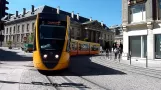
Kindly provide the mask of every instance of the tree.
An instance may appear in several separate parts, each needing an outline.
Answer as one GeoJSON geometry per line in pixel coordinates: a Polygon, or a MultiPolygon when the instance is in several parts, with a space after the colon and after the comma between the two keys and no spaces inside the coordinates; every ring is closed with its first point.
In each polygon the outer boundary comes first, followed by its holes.
{"type": "Polygon", "coordinates": [[[12,42],[13,41],[7,41],[7,43],[10,50],[12,47],[11,48],[12,42]]]}
{"type": "Polygon", "coordinates": [[[27,40],[31,43],[33,43],[34,37],[33,33],[31,33],[28,37],[29,40],[27,40]]]}

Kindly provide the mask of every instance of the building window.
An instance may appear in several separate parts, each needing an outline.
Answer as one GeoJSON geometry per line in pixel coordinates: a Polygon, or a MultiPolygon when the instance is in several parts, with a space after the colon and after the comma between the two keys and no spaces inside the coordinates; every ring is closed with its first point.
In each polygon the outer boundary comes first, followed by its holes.
{"type": "Polygon", "coordinates": [[[22,25],[22,33],[24,33],[24,25],[22,25]]]}
{"type": "Polygon", "coordinates": [[[106,34],[104,34],[104,38],[106,41],[106,34]]]}
{"type": "Polygon", "coordinates": [[[131,23],[139,22],[144,21],[146,21],[146,15],[145,8],[145,4],[137,4],[133,6],[130,6],[130,11],[131,23]]]}
{"type": "Polygon", "coordinates": [[[8,34],[8,28],[6,28],[6,34],[8,34]]]}
{"type": "Polygon", "coordinates": [[[109,34],[108,36],[108,41],[109,39],[109,34]]]}
{"type": "Polygon", "coordinates": [[[3,30],[2,34],[5,35],[5,30],[3,30]]]}
{"type": "Polygon", "coordinates": [[[6,35],[6,41],[8,41],[8,35],[6,35]]]}
{"type": "Polygon", "coordinates": [[[34,27],[35,23],[32,23],[32,29],[34,32],[34,27]]]}
{"type": "Polygon", "coordinates": [[[80,37],[80,29],[78,29],[77,32],[77,36],[80,37]]]}
{"type": "Polygon", "coordinates": [[[24,34],[21,34],[21,42],[23,42],[24,36],[24,34]]]}
{"type": "Polygon", "coordinates": [[[74,37],[74,28],[72,28],[71,31],[71,36],[74,37]]]}
{"type": "Polygon", "coordinates": [[[29,24],[27,24],[27,32],[29,32],[29,24]]]}
{"type": "Polygon", "coordinates": [[[20,33],[20,25],[18,25],[17,32],[18,33],[20,33]]]}
{"type": "Polygon", "coordinates": [[[159,10],[159,16],[161,20],[161,0],[158,0],[158,4],[159,8],[158,6],[159,10]]]}
{"type": "Polygon", "coordinates": [[[13,33],[15,34],[16,33],[15,26],[14,27],[13,33]]]}
{"type": "Polygon", "coordinates": [[[86,30],[86,38],[89,38],[89,32],[90,31],[86,30]]]}
{"type": "Polygon", "coordinates": [[[12,34],[12,27],[10,27],[10,34],[12,34]]]}

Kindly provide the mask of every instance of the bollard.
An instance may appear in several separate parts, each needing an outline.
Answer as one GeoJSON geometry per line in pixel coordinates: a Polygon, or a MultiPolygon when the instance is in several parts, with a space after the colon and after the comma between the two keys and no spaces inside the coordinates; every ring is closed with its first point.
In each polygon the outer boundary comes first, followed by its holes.
{"type": "Polygon", "coordinates": [[[148,67],[148,63],[147,52],[146,53],[146,67],[148,67]]]}
{"type": "Polygon", "coordinates": [[[130,66],[131,64],[131,52],[130,50],[129,56],[130,62],[130,66]]]}

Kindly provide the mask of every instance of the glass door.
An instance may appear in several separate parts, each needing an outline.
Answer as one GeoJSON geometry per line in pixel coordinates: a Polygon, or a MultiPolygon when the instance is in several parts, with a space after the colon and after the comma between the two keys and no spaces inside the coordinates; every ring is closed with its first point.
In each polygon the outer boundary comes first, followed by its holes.
{"type": "Polygon", "coordinates": [[[157,59],[161,59],[161,34],[156,34],[155,37],[155,58],[157,59]]]}
{"type": "Polygon", "coordinates": [[[134,57],[141,57],[141,36],[130,36],[129,40],[130,38],[130,50],[133,58],[134,57]]]}

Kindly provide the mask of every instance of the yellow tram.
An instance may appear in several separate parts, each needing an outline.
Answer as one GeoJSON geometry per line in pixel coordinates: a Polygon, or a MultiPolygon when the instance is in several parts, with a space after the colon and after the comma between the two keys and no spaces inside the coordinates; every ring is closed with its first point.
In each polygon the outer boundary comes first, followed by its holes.
{"type": "Polygon", "coordinates": [[[49,71],[62,70],[68,67],[70,58],[70,56],[78,55],[95,54],[99,54],[99,49],[100,45],[98,43],[94,43],[77,40],[71,39],[70,36],[70,17],[65,15],[48,13],[39,13],[37,16],[35,26],[34,37],[33,56],[33,61],[34,67],[40,71],[49,71]]]}

